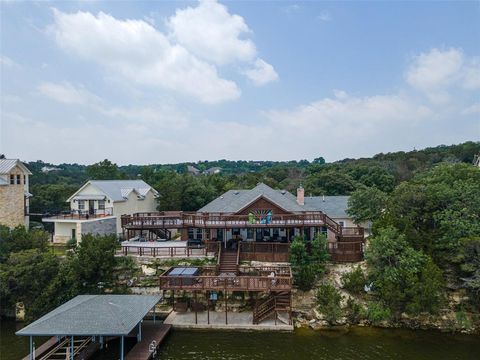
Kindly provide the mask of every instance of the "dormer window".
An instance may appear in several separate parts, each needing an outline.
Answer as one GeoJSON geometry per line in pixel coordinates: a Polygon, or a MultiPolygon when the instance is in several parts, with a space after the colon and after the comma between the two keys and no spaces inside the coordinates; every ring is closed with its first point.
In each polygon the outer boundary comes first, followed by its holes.
{"type": "Polygon", "coordinates": [[[21,183],[21,176],[22,175],[18,174],[16,176],[16,182],[19,186],[21,183]]]}
{"type": "Polygon", "coordinates": [[[15,184],[15,176],[16,175],[12,174],[10,176],[10,184],[13,185],[15,184]]]}

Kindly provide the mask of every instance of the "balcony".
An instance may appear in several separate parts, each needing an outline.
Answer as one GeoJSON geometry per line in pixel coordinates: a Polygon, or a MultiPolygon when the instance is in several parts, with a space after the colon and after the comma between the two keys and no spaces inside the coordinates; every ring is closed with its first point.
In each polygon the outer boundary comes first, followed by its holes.
{"type": "Polygon", "coordinates": [[[68,220],[88,220],[113,216],[113,208],[108,208],[104,209],[96,209],[92,211],[82,210],[76,210],[61,212],[53,214],[48,214],[43,217],[42,221],[68,220]]]}

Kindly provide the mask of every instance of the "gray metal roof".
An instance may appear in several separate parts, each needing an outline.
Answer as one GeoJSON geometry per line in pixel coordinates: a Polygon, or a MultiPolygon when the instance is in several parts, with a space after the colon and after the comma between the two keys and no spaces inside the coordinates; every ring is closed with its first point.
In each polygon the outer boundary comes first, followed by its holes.
{"type": "Polygon", "coordinates": [[[153,296],[131,295],[79,295],[50,312],[17,332],[16,335],[25,336],[46,336],[69,335],[81,336],[98,335],[128,335],[134,328],[144,317],[161,299],[161,295],[153,296]]]}
{"type": "Polygon", "coordinates": [[[17,165],[21,167],[23,171],[30,175],[31,175],[31,173],[28,169],[20,160],[16,159],[0,159],[0,174],[7,174],[17,165]]]}
{"type": "Polygon", "coordinates": [[[115,202],[118,201],[123,201],[127,198],[131,191],[135,191],[141,196],[145,196],[149,190],[152,190],[155,195],[159,193],[149,185],[142,180],[90,180],[81,188],[73,195],[66,201],[69,201],[75,196],[89,183],[99,189],[111,199],[115,202]]]}
{"type": "Polygon", "coordinates": [[[261,183],[251,190],[230,190],[197,211],[200,212],[214,212],[235,213],[241,210],[257,199],[263,197],[285,210],[289,212],[300,212],[308,210],[301,206],[296,201],[296,197],[289,192],[284,190],[275,190],[265,184],[261,183]]]}
{"type": "Polygon", "coordinates": [[[305,207],[310,208],[307,210],[321,211],[331,217],[336,218],[338,217],[343,218],[347,218],[351,217],[345,212],[348,206],[348,202],[349,196],[316,196],[314,197],[306,196],[304,200],[305,200],[305,207]]]}

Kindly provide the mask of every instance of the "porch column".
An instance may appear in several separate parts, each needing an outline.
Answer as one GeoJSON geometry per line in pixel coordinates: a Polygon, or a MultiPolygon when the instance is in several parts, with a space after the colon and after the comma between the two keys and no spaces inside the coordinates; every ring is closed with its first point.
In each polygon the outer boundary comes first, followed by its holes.
{"type": "Polygon", "coordinates": [[[73,360],[74,360],[74,337],[72,334],[71,339],[71,344],[70,353],[71,351],[70,355],[70,359],[73,360]]]}
{"type": "Polygon", "coordinates": [[[120,349],[121,347],[120,354],[120,360],[124,360],[124,337],[122,334],[121,338],[120,349]]]}
{"type": "Polygon", "coordinates": [[[141,342],[142,338],[142,324],[143,320],[141,320],[138,325],[139,328],[137,336],[137,342],[141,342]]]}
{"type": "Polygon", "coordinates": [[[29,348],[30,350],[29,355],[29,359],[32,360],[33,360],[33,338],[31,335],[29,338],[29,344],[30,344],[29,348]]]}

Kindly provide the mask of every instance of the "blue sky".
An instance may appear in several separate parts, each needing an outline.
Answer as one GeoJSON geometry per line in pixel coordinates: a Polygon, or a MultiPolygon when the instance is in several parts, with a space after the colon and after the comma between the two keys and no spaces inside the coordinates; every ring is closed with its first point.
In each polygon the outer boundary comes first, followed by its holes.
{"type": "Polygon", "coordinates": [[[312,159],[321,155],[329,161],[350,157],[370,156],[377,153],[480,140],[480,2],[259,2],[61,1],[2,1],[1,6],[1,97],[0,152],[26,160],[91,163],[108,158],[120,164],[140,164],[223,159],[269,160],[312,159]]]}

